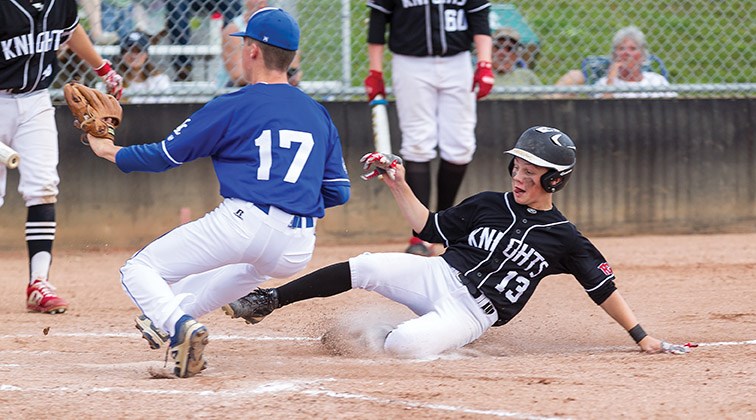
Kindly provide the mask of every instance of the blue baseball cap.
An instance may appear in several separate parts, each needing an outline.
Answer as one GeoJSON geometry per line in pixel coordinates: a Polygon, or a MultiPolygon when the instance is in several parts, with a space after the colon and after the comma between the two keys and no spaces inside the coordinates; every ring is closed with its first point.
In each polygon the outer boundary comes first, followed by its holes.
{"type": "Polygon", "coordinates": [[[267,7],[259,10],[252,15],[249,20],[245,31],[230,34],[230,36],[248,37],[256,40],[285,50],[296,51],[299,45],[300,30],[299,26],[293,17],[280,8],[267,7]]]}
{"type": "Polygon", "coordinates": [[[149,36],[145,33],[140,31],[133,31],[121,40],[120,45],[121,51],[124,52],[134,48],[138,49],[140,51],[146,51],[150,44],[149,36]]]}

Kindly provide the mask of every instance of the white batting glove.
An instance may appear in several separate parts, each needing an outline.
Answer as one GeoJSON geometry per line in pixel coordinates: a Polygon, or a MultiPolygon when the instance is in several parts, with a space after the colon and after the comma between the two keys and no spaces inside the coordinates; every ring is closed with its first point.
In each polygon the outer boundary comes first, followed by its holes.
{"type": "Polygon", "coordinates": [[[364,155],[359,162],[363,163],[363,168],[366,172],[361,175],[362,180],[368,180],[381,175],[386,175],[394,181],[396,172],[396,166],[404,163],[399,156],[387,153],[372,152],[364,155]]]}
{"type": "Polygon", "coordinates": [[[684,345],[674,344],[663,341],[661,341],[661,348],[662,352],[666,353],[675,354],[679,355],[689,353],[691,345],[684,345]]]}

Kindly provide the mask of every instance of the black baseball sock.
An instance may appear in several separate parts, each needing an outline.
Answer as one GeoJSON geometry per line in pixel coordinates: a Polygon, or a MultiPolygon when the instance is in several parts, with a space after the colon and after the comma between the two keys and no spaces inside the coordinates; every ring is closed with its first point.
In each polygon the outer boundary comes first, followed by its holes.
{"type": "Polygon", "coordinates": [[[437,176],[437,210],[444,210],[454,205],[456,196],[460,187],[466,171],[467,165],[459,165],[453,164],[441,159],[439,170],[437,176]]]}
{"type": "Polygon", "coordinates": [[[341,262],[320,269],[276,288],[279,304],[282,306],[298,301],[316,297],[329,297],[352,289],[350,268],[348,262],[341,262]]]}
{"type": "Polygon", "coordinates": [[[43,204],[28,207],[28,213],[25,228],[26,239],[29,259],[30,281],[40,278],[47,279],[52,257],[52,247],[56,232],[55,211],[54,204],[43,204]]]}
{"type": "Polygon", "coordinates": [[[430,162],[415,162],[405,161],[404,164],[406,171],[405,179],[413,192],[424,205],[429,208],[430,202],[431,181],[430,168],[430,162]]]}

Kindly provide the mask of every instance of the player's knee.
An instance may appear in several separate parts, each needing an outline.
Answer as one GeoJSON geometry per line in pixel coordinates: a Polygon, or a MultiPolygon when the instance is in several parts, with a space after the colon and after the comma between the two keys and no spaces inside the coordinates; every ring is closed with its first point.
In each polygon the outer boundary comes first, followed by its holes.
{"type": "Polygon", "coordinates": [[[474,142],[473,142],[465,147],[459,147],[449,150],[442,148],[440,153],[441,159],[450,163],[457,165],[466,165],[470,163],[473,159],[476,150],[476,146],[474,142]]]}
{"type": "Polygon", "coordinates": [[[419,145],[407,145],[403,144],[400,150],[400,154],[405,161],[416,162],[428,162],[436,158],[438,154],[435,145],[431,147],[427,147],[419,145]]]}
{"type": "Polygon", "coordinates": [[[38,197],[24,196],[26,207],[29,207],[46,204],[53,204],[57,202],[57,194],[50,194],[38,197]]]}

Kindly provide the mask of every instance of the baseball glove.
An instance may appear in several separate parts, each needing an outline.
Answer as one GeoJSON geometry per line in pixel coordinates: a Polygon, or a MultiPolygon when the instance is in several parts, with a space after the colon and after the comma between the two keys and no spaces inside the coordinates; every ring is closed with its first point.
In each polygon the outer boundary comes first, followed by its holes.
{"type": "Polygon", "coordinates": [[[96,137],[114,140],[115,129],[120,124],[122,117],[122,109],[117,99],[111,95],[103,93],[76,82],[69,82],[64,87],[64,95],[68,106],[75,118],[74,125],[86,133],[96,137]]]}

